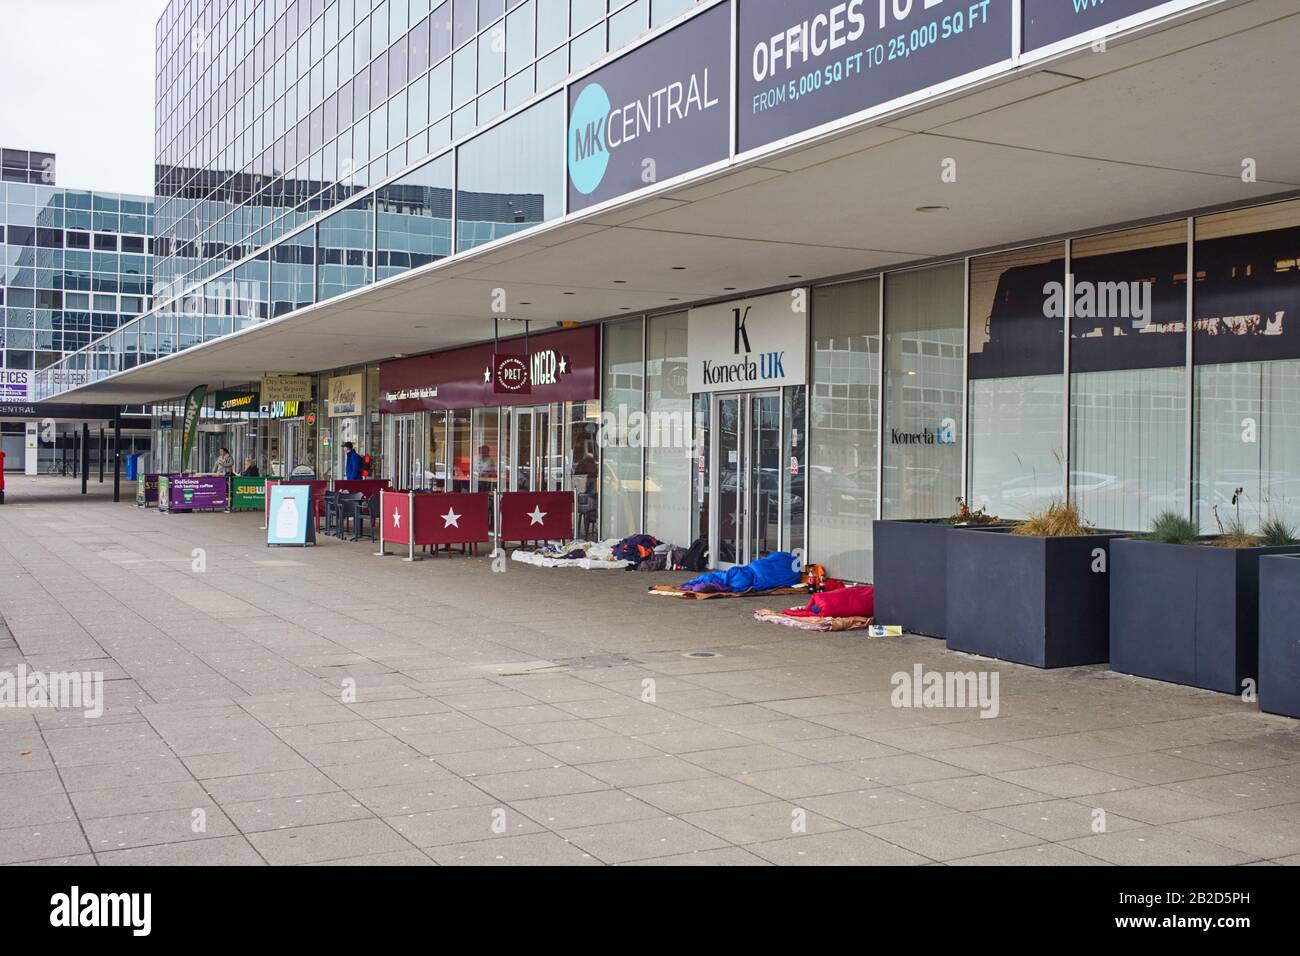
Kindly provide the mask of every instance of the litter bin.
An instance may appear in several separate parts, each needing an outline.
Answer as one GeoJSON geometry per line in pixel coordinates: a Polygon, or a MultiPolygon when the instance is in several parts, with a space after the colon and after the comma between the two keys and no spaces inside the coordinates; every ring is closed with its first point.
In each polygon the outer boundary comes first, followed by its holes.
{"type": "Polygon", "coordinates": [[[126,462],[126,474],[125,476],[127,481],[138,481],[139,475],[139,461],[143,454],[142,452],[138,452],[128,455],[126,462]]]}

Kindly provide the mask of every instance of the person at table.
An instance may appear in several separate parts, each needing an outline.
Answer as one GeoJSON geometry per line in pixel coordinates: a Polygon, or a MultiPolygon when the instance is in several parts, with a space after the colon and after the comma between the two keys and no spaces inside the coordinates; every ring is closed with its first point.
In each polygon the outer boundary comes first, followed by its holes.
{"type": "Polygon", "coordinates": [[[260,477],[260,472],[253,458],[247,457],[244,461],[244,466],[240,476],[244,477],[260,477]]]}
{"type": "Polygon", "coordinates": [[[227,477],[233,475],[234,471],[234,461],[233,456],[229,450],[223,446],[219,449],[219,453],[215,463],[215,469],[216,473],[227,477]]]}
{"type": "Polygon", "coordinates": [[[356,451],[353,442],[347,440],[343,446],[345,450],[345,481],[355,481],[362,479],[363,463],[362,456],[356,451]]]}

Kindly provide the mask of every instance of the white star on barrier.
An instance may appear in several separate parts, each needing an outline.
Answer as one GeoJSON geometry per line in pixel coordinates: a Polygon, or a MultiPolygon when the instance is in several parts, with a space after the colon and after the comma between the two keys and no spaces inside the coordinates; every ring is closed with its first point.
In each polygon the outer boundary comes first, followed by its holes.
{"type": "Polygon", "coordinates": [[[541,511],[539,506],[535,506],[534,511],[527,514],[530,518],[530,526],[543,524],[547,513],[541,511]]]}
{"type": "Polygon", "coordinates": [[[394,528],[400,528],[401,515],[399,510],[395,508],[395,510],[392,516],[393,518],[393,524],[394,528]]]}
{"type": "Polygon", "coordinates": [[[483,379],[484,383],[487,383],[491,381],[491,366],[485,368],[483,379]]]}
{"type": "Polygon", "coordinates": [[[452,507],[447,513],[442,516],[444,520],[444,528],[455,526],[455,527],[459,528],[459,520],[462,516],[456,513],[452,507]]]}

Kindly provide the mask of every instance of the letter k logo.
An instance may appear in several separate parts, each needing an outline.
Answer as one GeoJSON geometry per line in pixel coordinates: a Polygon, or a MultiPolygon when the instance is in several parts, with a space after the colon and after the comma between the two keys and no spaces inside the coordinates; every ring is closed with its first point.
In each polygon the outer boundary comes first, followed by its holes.
{"type": "Polygon", "coordinates": [[[733,350],[735,354],[740,354],[741,350],[740,346],[743,339],[745,353],[751,352],[751,347],[746,328],[746,324],[750,307],[745,307],[743,314],[740,308],[733,308],[734,328],[734,345],[733,350]]]}

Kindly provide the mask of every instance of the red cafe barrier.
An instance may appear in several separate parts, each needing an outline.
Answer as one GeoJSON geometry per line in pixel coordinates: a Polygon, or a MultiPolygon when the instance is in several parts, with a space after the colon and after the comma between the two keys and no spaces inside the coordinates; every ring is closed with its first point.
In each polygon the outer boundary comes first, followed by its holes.
{"type": "Polygon", "coordinates": [[[389,479],[358,479],[354,480],[334,479],[332,491],[350,494],[362,493],[368,498],[382,491],[390,489],[389,479]]]}
{"type": "Polygon", "coordinates": [[[502,542],[517,541],[572,540],[574,536],[574,495],[573,491],[557,492],[521,492],[503,492],[500,497],[500,535],[502,542]]]}
{"type": "Polygon", "coordinates": [[[489,493],[448,493],[418,494],[411,492],[395,492],[385,489],[381,491],[380,549],[377,555],[386,553],[386,544],[407,544],[408,560],[414,560],[416,546],[438,546],[456,544],[475,544],[490,541],[489,518],[491,497],[489,493]]]}

